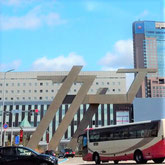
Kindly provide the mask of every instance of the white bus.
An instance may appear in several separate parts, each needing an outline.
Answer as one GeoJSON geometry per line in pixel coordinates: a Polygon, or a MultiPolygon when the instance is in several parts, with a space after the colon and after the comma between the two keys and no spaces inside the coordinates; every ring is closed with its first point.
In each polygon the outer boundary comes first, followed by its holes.
{"type": "Polygon", "coordinates": [[[83,160],[88,161],[95,161],[96,164],[100,164],[102,162],[114,161],[115,164],[122,160],[135,160],[137,164],[143,163],[147,163],[147,160],[152,160],[156,163],[163,163],[165,156],[165,119],[161,119],[163,120],[141,122],[110,126],[95,128],[86,129],[84,134],[80,135],[78,139],[78,149],[82,154],[83,160]]]}

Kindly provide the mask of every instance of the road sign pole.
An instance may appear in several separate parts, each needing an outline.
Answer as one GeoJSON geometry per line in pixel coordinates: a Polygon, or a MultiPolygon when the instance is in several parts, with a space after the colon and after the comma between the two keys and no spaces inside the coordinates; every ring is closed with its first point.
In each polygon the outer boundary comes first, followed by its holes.
{"type": "Polygon", "coordinates": [[[7,127],[8,129],[8,124],[4,123],[6,124],[3,125],[4,133],[3,146],[5,146],[5,142],[6,132],[7,127]]]}
{"type": "Polygon", "coordinates": [[[3,142],[3,146],[5,146],[5,141],[6,133],[6,129],[4,129],[4,137],[3,142]]]}
{"type": "Polygon", "coordinates": [[[11,120],[12,122],[11,125],[12,123],[11,128],[11,145],[12,147],[13,139],[13,113],[12,115],[12,119],[11,120]]]}

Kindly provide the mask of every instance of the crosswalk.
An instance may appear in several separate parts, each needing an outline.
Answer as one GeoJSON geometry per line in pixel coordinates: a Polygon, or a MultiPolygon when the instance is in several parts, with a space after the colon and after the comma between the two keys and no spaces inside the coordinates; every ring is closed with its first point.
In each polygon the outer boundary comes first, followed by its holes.
{"type": "Polygon", "coordinates": [[[69,160],[66,158],[63,159],[58,161],[59,164],[63,163],[69,160]]]}

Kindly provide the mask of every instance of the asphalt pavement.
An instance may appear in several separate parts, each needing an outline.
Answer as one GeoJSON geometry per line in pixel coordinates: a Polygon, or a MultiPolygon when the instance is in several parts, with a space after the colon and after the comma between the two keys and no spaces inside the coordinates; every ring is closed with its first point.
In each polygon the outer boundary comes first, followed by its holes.
{"type": "MultiPolygon", "coordinates": [[[[95,165],[95,162],[91,162],[83,161],[81,157],[73,157],[75,158],[60,159],[59,160],[59,165],[95,165]]],[[[136,164],[135,161],[122,161],[117,164],[119,165],[134,165],[136,164]]],[[[152,161],[148,161],[146,165],[154,165],[152,164],[156,165],[160,165],[161,164],[156,164],[152,161]]],[[[111,165],[115,164],[111,161],[108,163],[102,163],[102,165],[111,165]]],[[[162,165],[165,164],[165,162],[163,162],[162,165]]]]}

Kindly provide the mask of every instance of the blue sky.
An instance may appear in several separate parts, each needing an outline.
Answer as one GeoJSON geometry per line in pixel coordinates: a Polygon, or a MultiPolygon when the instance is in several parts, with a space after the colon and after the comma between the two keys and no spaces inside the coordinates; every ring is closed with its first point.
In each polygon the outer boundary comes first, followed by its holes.
{"type": "Polygon", "coordinates": [[[42,71],[69,70],[74,65],[84,65],[83,70],[95,71],[104,70],[114,70],[118,68],[133,68],[133,56],[132,33],[132,22],[139,20],[164,21],[165,9],[165,0],[0,0],[0,71],[5,71],[13,68],[17,71],[42,71]]]}

